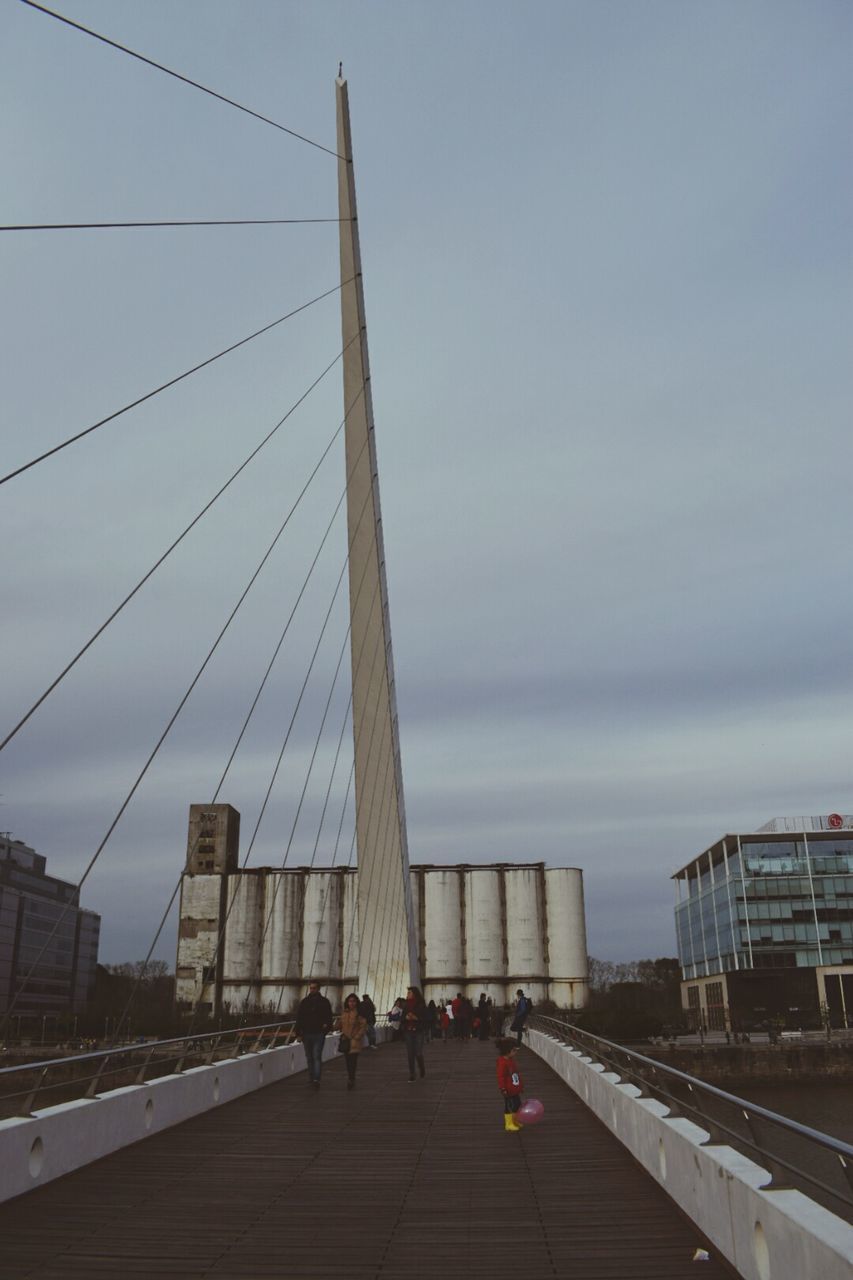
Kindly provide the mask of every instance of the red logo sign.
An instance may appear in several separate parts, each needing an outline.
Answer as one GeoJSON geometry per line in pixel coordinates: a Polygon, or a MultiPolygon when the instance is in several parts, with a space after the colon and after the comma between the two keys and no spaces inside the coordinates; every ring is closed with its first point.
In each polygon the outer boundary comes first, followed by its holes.
{"type": "Polygon", "coordinates": [[[828,816],[827,822],[830,829],[840,829],[843,825],[843,819],[841,815],[837,813],[833,813],[828,816]]]}

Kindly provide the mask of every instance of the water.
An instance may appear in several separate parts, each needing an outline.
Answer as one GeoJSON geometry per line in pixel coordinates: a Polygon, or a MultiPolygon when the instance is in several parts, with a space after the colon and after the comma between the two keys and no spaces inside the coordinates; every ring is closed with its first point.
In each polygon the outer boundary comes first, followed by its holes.
{"type": "Polygon", "coordinates": [[[795,1086],[781,1085],[742,1088],[734,1091],[746,1099],[798,1122],[842,1140],[853,1145],[853,1084],[828,1082],[795,1086]]]}

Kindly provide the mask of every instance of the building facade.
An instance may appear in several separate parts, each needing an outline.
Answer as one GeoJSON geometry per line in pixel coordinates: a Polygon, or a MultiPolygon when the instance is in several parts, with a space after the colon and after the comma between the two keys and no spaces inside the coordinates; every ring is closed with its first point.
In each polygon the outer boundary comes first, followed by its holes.
{"type": "Polygon", "coordinates": [[[80,908],[78,887],[46,874],[46,858],[6,833],[0,833],[0,1012],[7,1012],[14,1002],[14,1015],[22,1020],[66,1013],[83,1012],[94,986],[98,952],[100,916],[80,908]]]}
{"type": "Polygon", "coordinates": [[[853,816],[834,814],[822,817],[775,818],[756,832],[725,835],[675,874],[677,897],[675,916],[679,958],[682,970],[682,1003],[695,1027],[724,1030],[748,1029],[763,1022],[798,1026],[853,1025],[853,816]]]}
{"type": "MultiPolygon", "coordinates": [[[[178,1002],[186,1006],[290,1012],[311,978],[319,980],[334,1003],[344,993],[359,989],[368,956],[379,954],[388,941],[380,926],[371,936],[360,936],[358,912],[358,871],[348,868],[238,869],[239,815],[229,806],[191,806],[187,865],[182,884],[176,977],[178,1002]]],[[[588,979],[582,874],[577,868],[546,868],[543,863],[498,863],[489,865],[411,866],[410,881],[422,985],[426,1000],[450,998],[460,990],[476,999],[482,990],[498,1004],[510,1003],[519,985],[537,1002],[548,998],[563,1008],[582,1008],[588,1000],[588,979]]],[[[401,990],[369,992],[383,1013],[401,990]]]]}

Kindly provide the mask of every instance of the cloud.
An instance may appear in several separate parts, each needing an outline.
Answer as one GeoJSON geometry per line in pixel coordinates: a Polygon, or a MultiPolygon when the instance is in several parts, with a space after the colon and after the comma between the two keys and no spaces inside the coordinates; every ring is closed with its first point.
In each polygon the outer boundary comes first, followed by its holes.
{"type": "MultiPolygon", "coordinates": [[[[850,15],[785,3],[721,13],[708,8],[540,6],[533,25],[514,5],[473,0],[445,22],[425,10],[333,4],[296,13],[270,7],[241,27],[230,2],[187,3],[165,23],[157,8],[117,0],[109,9],[109,34],[319,139],[333,140],[332,77],[343,47],[351,94],[376,432],[412,860],[528,858],[584,868],[591,949],[614,960],[673,952],[670,873],[728,828],[750,829],[774,814],[842,808],[849,761],[851,600],[846,586],[853,519],[843,493],[850,458],[850,176],[841,169],[850,15]]],[[[11,726],[207,499],[340,349],[334,297],[114,422],[3,488],[0,528],[4,567],[0,724],[11,726]]],[[[3,455],[16,465],[332,285],[338,270],[335,226],[11,236],[0,239],[5,306],[3,455]]],[[[3,821],[71,877],[89,857],[343,413],[337,370],[305,403],[0,757],[3,821]]],[[[323,155],[24,10],[8,13],[0,155],[10,179],[9,221],[334,215],[336,165],[323,155]]],[[[211,795],[344,482],[343,456],[334,450],[216,654],[87,885],[84,898],[104,913],[103,957],[121,961],[142,954],[183,860],[187,805],[211,795]]],[[[339,520],[221,796],[243,812],[244,846],[254,825],[346,548],[339,520]]],[[[342,597],[318,660],[252,860],[275,862],[286,844],[346,624],[342,597]]],[[[309,859],[348,689],[338,688],[291,855],[309,859]]],[[[334,795],[340,805],[352,751],[348,732],[334,795]]],[[[160,953],[173,958],[172,923],[160,953]]]]}

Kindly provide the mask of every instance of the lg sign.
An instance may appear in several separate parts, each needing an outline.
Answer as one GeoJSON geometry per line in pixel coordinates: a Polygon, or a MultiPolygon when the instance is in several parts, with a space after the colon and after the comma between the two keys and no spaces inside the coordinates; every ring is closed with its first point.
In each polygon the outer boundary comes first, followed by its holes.
{"type": "Polygon", "coordinates": [[[827,822],[830,829],[840,829],[843,825],[843,819],[841,815],[837,813],[833,813],[828,816],[827,822]]]}

